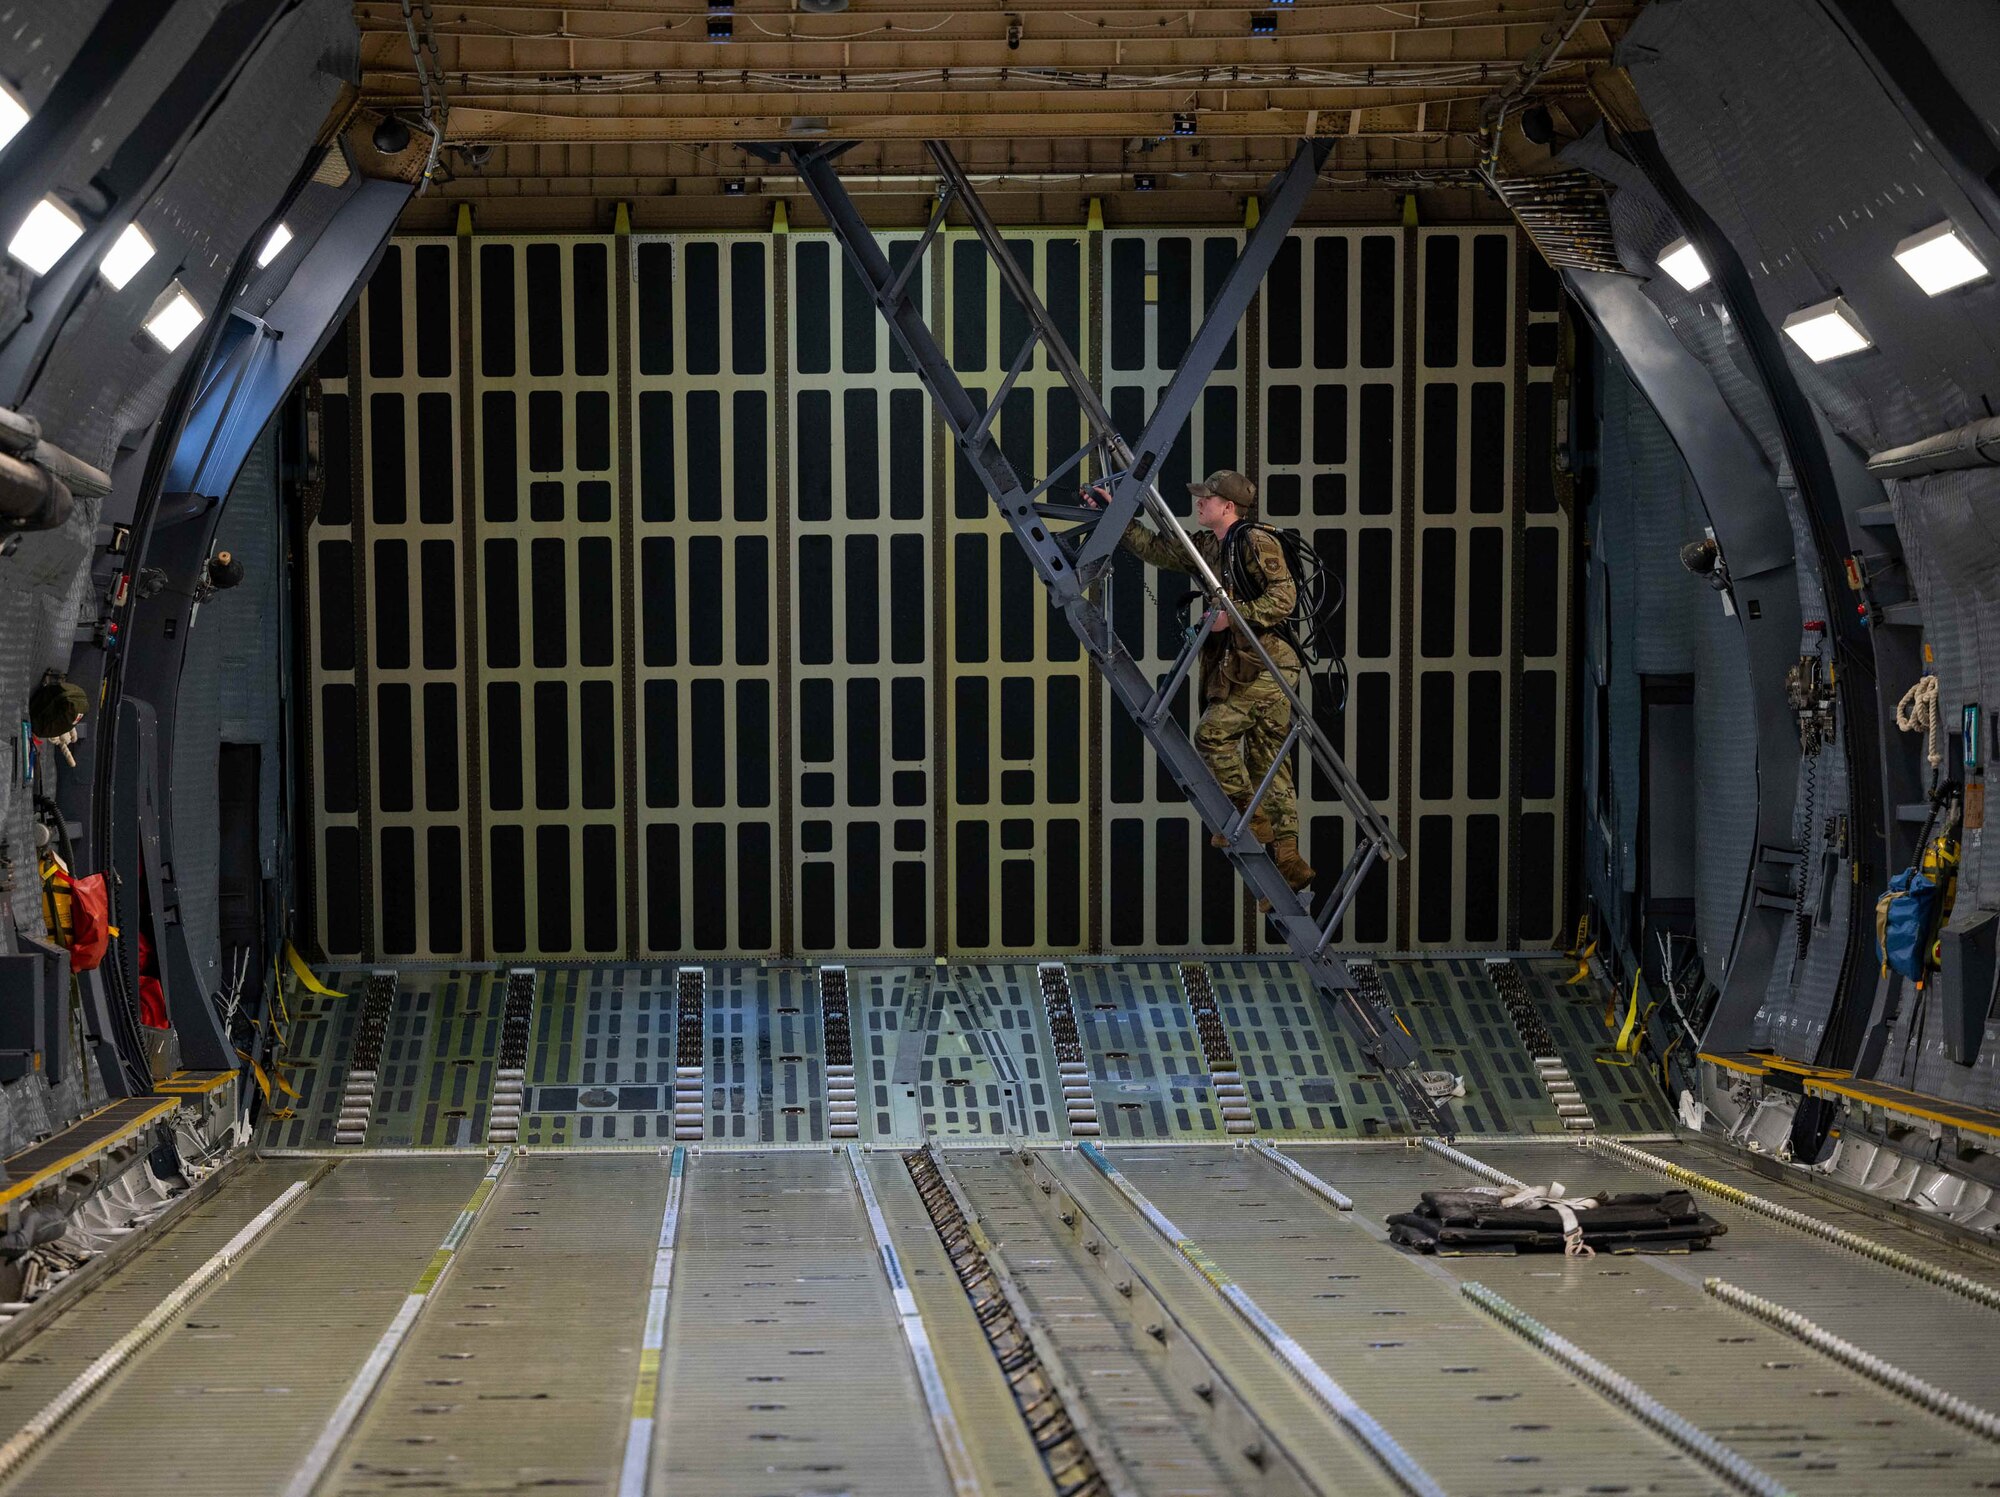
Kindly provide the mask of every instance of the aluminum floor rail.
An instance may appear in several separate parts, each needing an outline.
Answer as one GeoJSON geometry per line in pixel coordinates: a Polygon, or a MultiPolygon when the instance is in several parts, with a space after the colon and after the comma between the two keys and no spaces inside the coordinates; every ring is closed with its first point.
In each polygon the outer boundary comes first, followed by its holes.
{"type": "Polygon", "coordinates": [[[845,1151],[700,1154],[680,1205],[647,1493],[755,1497],[775,1490],[865,1491],[887,1497],[939,1497],[963,1488],[942,1446],[935,1395],[910,1336],[924,1329],[907,1294],[914,1288],[884,1254],[868,1198],[845,1151]]]}
{"type": "Polygon", "coordinates": [[[635,1381],[631,1412],[617,1497],[645,1497],[661,1386],[662,1356],[672,1280],[672,1271],[687,1165],[687,1147],[676,1144],[671,1154],[669,1183],[650,1283],[638,1374],[635,1381]]]}
{"type": "Polygon", "coordinates": [[[284,1490],[286,1497],[311,1497],[324,1484],[335,1461],[445,1275],[515,1154],[513,1147],[502,1149],[477,1185],[395,1315],[356,1374],[284,1490]]]}
{"type": "Polygon", "coordinates": [[[940,1149],[933,1158],[970,1224],[990,1247],[992,1269],[1015,1282],[1018,1315],[1053,1382],[1066,1388],[1065,1410],[1076,1433],[1108,1458],[1106,1487],[1117,1493],[1252,1491],[1272,1497],[1327,1497],[1331,1492],[1390,1493],[1395,1487],[1333,1430],[1336,1458],[1327,1462],[1317,1412],[1304,1402],[1267,1411],[1272,1372],[1246,1379],[1233,1376],[1218,1353],[1210,1326],[1196,1327],[1206,1290],[1177,1274],[1156,1276],[1144,1271],[1053,1171],[1043,1151],[954,1158],[940,1149]]]}
{"type": "Polygon", "coordinates": [[[1091,1428],[1080,1410],[1082,1394],[1062,1370],[1049,1335],[1038,1323],[1014,1277],[999,1259],[962,1186],[948,1172],[940,1150],[933,1146],[903,1155],[903,1161],[947,1258],[964,1291],[1048,1477],[1062,1497],[1136,1497],[1137,1489],[1113,1445],[1091,1428]]]}
{"type": "Polygon", "coordinates": [[[138,1321],[0,1446],[0,1483],[10,1479],[58,1426],[109,1383],[124,1364],[199,1297],[203,1290],[226,1271],[333,1166],[324,1164],[307,1180],[295,1181],[138,1321]]]}
{"type": "Polygon", "coordinates": [[[876,1193],[866,1171],[858,1144],[845,1144],[845,1154],[894,1303],[899,1327],[908,1349],[922,1396],[956,1497],[979,1497],[980,1490],[922,1314],[910,1289],[876,1193]]]}
{"type": "Polygon", "coordinates": [[[1211,829],[1226,837],[1225,852],[1250,888],[1271,905],[1271,920],[1321,992],[1345,1018],[1371,1062],[1389,1078],[1411,1118],[1447,1137],[1455,1132],[1450,1110],[1418,1081],[1422,1052],[1391,1014],[1356,994],[1344,962],[1330,947],[1352,900],[1376,864],[1402,858],[1405,851],[1295,690],[1289,686],[1161,498],[1155,482],[1159,458],[1171,447],[1317,179],[1331,142],[1307,139],[1265,196],[1258,221],[1134,451],[1121,434],[945,142],[926,143],[945,184],[935,213],[904,268],[896,271],[840,181],[832,163],[846,144],[755,146],[764,160],[791,162],[928,393],[969,468],[979,479],[1108,686],[1211,829]],[[1279,763],[1300,745],[1335,787],[1356,825],[1356,846],[1318,916],[1302,901],[1249,833],[1249,822],[1271,784],[1269,772],[1246,808],[1235,807],[1169,709],[1217,616],[1226,616],[1252,642],[1291,704],[1292,727],[1279,763]],[[954,201],[965,211],[1007,293],[1017,302],[1031,329],[991,402],[983,410],[963,385],[908,289],[954,201]],[[1125,650],[1090,585],[1102,572],[1128,520],[1143,509],[1170,540],[1177,537],[1206,598],[1204,617],[1163,682],[1155,684],[1125,650]],[[1083,447],[1037,483],[1016,472],[993,435],[994,422],[1038,345],[1075,396],[1091,434],[1083,447]],[[1113,495],[1104,512],[1038,502],[1093,453],[1113,495]],[[1072,532],[1057,532],[1054,520],[1078,521],[1072,532]]]}
{"type": "Polygon", "coordinates": [[[1444,1488],[1408,1454],[1389,1432],[1241,1287],[1133,1185],[1093,1143],[1079,1145],[1080,1153],[1168,1245],[1202,1275],[1255,1332],[1272,1354],[1290,1370],[1314,1400],[1352,1436],[1411,1497],[1445,1497],[1444,1488]]]}
{"type": "Polygon", "coordinates": [[[1791,1489],[1706,1431],[1656,1399],[1641,1386],[1528,1315],[1480,1282],[1466,1282],[1460,1286],[1465,1296],[1606,1397],[1649,1426],[1734,1487],[1755,1497],[1791,1497],[1791,1489]]]}

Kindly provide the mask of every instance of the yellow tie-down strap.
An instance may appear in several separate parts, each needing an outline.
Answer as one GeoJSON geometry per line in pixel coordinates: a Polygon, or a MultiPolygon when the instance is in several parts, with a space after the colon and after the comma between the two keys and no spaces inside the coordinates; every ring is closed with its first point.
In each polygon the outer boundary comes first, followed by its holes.
{"type": "Polygon", "coordinates": [[[306,990],[321,996],[338,998],[346,995],[323,984],[316,978],[290,941],[286,940],[283,951],[291,969],[306,990]]]}
{"type": "Polygon", "coordinates": [[[239,1048],[236,1053],[240,1059],[250,1066],[262,1094],[267,1102],[271,1100],[274,1086],[285,1094],[299,1100],[300,1092],[283,1078],[281,1071],[275,1069],[269,1073],[247,1052],[239,1048]]]}

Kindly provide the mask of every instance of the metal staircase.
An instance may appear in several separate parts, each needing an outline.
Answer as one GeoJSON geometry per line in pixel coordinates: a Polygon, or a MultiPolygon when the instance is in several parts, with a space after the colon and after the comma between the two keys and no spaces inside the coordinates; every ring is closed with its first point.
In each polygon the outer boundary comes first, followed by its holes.
{"type": "Polygon", "coordinates": [[[1218,613],[1257,641],[1158,493],[1154,476],[1190,414],[1318,177],[1333,142],[1308,139],[1263,196],[1260,217],[1137,443],[1128,445],[945,143],[926,143],[940,173],[940,200],[922,237],[900,272],[894,268],[839,180],[833,162],[848,143],[756,145],[756,155],[794,166],[933,401],[971,471],[976,474],[1105,681],[1207,824],[1227,837],[1227,855],[1254,892],[1271,903],[1271,919],[1322,994],[1346,1018],[1365,1053],[1395,1085],[1412,1120],[1452,1135],[1452,1117],[1418,1080],[1421,1053],[1391,1013],[1358,995],[1333,942],[1356,891],[1377,862],[1401,859],[1406,852],[1299,698],[1255,645],[1292,705],[1292,728],[1274,768],[1301,745],[1340,796],[1357,829],[1354,852],[1317,915],[1301,901],[1249,833],[1248,823],[1271,785],[1269,772],[1244,811],[1228,799],[1169,710],[1218,613]],[[980,407],[964,387],[910,292],[910,282],[954,204],[965,214],[1005,287],[1028,321],[1029,332],[989,405],[980,407]],[[1203,619],[1162,681],[1151,681],[1120,644],[1092,585],[1105,575],[1124,530],[1143,511],[1167,538],[1180,540],[1205,601],[1203,619]],[[1038,482],[1014,471],[993,434],[995,421],[1038,346],[1072,391],[1091,432],[1086,444],[1038,482]],[[1111,497],[1102,510],[1043,500],[1088,458],[1111,497]]]}

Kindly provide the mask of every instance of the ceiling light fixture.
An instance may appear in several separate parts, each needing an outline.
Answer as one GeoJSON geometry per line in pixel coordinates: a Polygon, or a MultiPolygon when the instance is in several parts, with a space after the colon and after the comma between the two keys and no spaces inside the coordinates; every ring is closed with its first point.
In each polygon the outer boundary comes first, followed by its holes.
{"type": "Polygon", "coordinates": [[[46,274],[84,234],[84,225],[79,215],[53,196],[45,196],[30,212],[8,244],[8,254],[38,274],[46,274]]]}
{"type": "Polygon", "coordinates": [[[1988,276],[1989,269],[1949,219],[1904,240],[1895,247],[1894,259],[1928,296],[1934,296],[1988,276]]]}
{"type": "Polygon", "coordinates": [[[712,16],[708,19],[706,34],[710,42],[727,42],[733,39],[733,22],[728,16],[712,16]]]}
{"type": "Polygon", "coordinates": [[[1249,17],[1249,34],[1254,37],[1261,36],[1276,36],[1278,28],[1276,12],[1256,12],[1249,17]]]}
{"type": "Polygon", "coordinates": [[[176,279],[161,295],[144,321],[145,331],[168,352],[175,351],[205,316],[200,308],[176,279]]]}
{"type": "Polygon", "coordinates": [[[4,149],[6,145],[28,121],[30,114],[22,100],[4,83],[0,83],[0,149],[4,149]]]}
{"type": "Polygon", "coordinates": [[[1664,270],[1685,290],[1693,291],[1707,284],[1712,276],[1697,250],[1685,236],[1669,243],[1657,258],[1657,264],[1664,270]]]}
{"type": "Polygon", "coordinates": [[[1783,322],[1783,330],[1814,363],[1821,363],[1871,347],[1872,342],[1853,309],[1838,295],[1827,301],[1793,312],[1783,322]]]}
{"type": "Polygon", "coordinates": [[[274,228],[257,255],[256,263],[259,268],[265,267],[282,254],[292,240],[293,236],[287,225],[281,222],[274,228]]]}
{"type": "Polygon", "coordinates": [[[135,224],[129,224],[98,265],[98,273],[115,290],[122,290],[155,253],[154,246],[146,234],[135,224]]]}
{"type": "Polygon", "coordinates": [[[1197,134],[1197,120],[1195,114],[1188,112],[1175,112],[1173,116],[1173,134],[1177,136],[1191,136],[1197,134]]]}

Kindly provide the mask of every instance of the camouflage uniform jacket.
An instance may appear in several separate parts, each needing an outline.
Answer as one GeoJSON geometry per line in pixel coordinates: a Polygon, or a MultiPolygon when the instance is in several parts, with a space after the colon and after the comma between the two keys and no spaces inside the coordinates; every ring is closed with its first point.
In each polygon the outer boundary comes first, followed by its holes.
{"type": "MultiPolygon", "coordinates": [[[[1263,591],[1252,599],[1231,596],[1241,614],[1256,628],[1273,662],[1295,680],[1301,661],[1281,625],[1292,614],[1297,592],[1280,543],[1267,532],[1253,528],[1247,534],[1256,567],[1266,582],[1263,591]]],[[[1202,648],[1202,700],[1217,701],[1255,680],[1264,667],[1238,629],[1211,634],[1202,648]]],[[[1125,548],[1151,566],[1186,573],[1193,571],[1177,545],[1136,519],[1121,538],[1125,548]]],[[[1183,529],[1212,572],[1227,585],[1222,543],[1206,528],[1183,529]]]]}

